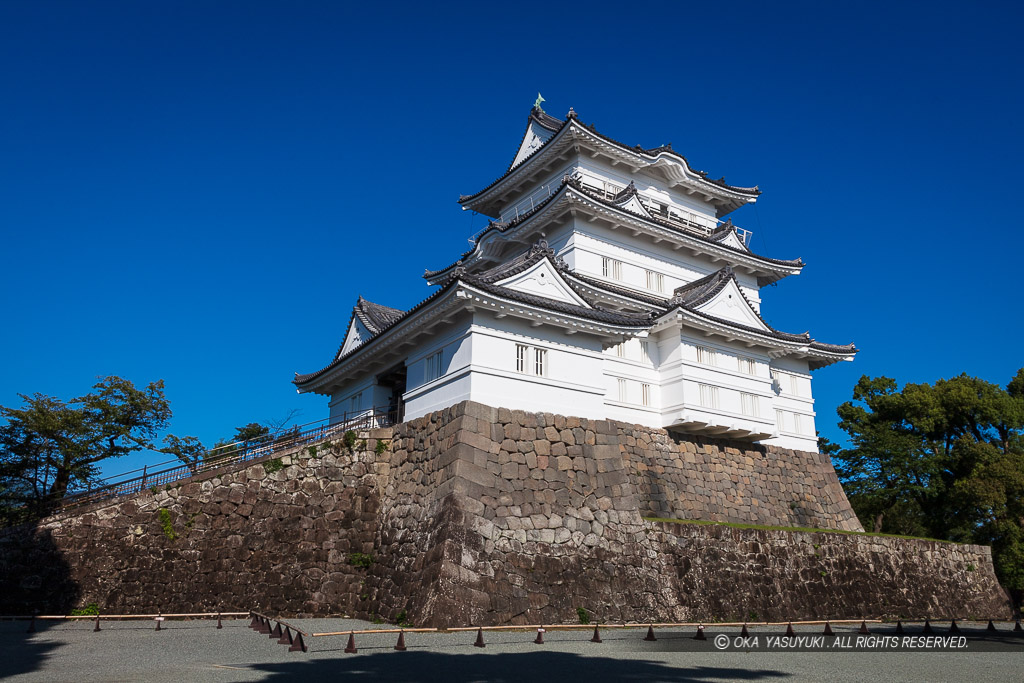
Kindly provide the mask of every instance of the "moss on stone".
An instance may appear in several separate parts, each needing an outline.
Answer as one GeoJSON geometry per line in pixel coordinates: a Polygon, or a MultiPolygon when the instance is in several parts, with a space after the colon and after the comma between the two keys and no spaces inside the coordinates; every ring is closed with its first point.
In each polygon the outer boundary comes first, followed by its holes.
{"type": "Polygon", "coordinates": [[[891,534],[806,527],[795,527],[749,524],[703,520],[693,520],[653,517],[643,517],[645,521],[651,522],[674,523],[678,524],[723,526],[732,528],[794,532],[838,534],[855,536],[882,537],[929,541],[956,545],[954,542],[925,537],[891,534]]]}

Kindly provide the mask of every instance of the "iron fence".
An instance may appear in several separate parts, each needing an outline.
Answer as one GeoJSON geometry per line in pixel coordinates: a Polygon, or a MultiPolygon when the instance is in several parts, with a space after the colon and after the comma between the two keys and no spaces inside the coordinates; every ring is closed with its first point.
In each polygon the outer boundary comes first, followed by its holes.
{"type": "Polygon", "coordinates": [[[392,426],[398,422],[399,410],[395,405],[342,414],[340,419],[336,418],[309,423],[253,439],[220,446],[206,452],[196,463],[183,463],[178,459],[147,466],[106,479],[86,490],[69,494],[59,503],[58,510],[134,493],[162,486],[212,470],[264,457],[272,454],[342,435],[348,431],[392,426]]]}

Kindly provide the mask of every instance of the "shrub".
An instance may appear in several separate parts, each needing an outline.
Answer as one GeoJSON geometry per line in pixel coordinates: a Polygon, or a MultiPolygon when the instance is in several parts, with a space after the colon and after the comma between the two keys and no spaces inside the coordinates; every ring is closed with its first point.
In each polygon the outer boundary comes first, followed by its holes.
{"type": "Polygon", "coordinates": [[[349,451],[353,450],[357,440],[357,436],[356,432],[352,430],[349,430],[344,433],[342,440],[344,447],[349,451]]]}
{"type": "Polygon", "coordinates": [[[349,564],[356,567],[367,568],[371,566],[373,562],[373,556],[369,554],[358,552],[353,552],[348,555],[349,564]]]}
{"type": "Polygon", "coordinates": [[[389,443],[385,440],[380,439],[377,442],[374,450],[375,454],[379,456],[385,452],[389,447],[389,443]]]}
{"type": "Polygon", "coordinates": [[[281,458],[276,458],[263,462],[262,465],[267,475],[273,474],[283,469],[285,466],[281,458]]]}
{"type": "Polygon", "coordinates": [[[590,623],[590,616],[587,610],[582,607],[578,607],[576,610],[580,624],[586,625],[590,623]]]}
{"type": "Polygon", "coordinates": [[[99,612],[98,603],[90,603],[83,608],[79,609],[73,609],[69,612],[71,616],[98,616],[99,612]]]}

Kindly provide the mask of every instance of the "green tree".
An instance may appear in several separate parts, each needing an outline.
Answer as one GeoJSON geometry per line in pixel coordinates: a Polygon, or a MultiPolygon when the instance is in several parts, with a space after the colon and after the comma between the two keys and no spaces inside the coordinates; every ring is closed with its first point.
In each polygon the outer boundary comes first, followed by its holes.
{"type": "Polygon", "coordinates": [[[163,439],[165,446],[159,450],[160,452],[173,455],[177,458],[194,472],[196,471],[206,452],[206,448],[198,438],[192,436],[180,437],[169,435],[163,439]]]}
{"type": "Polygon", "coordinates": [[[829,451],[854,510],[869,529],[992,545],[997,572],[1004,585],[1018,593],[1024,588],[1024,375],[1021,368],[1006,388],[966,375],[929,384],[908,384],[900,390],[893,379],[862,377],[854,389],[853,400],[838,407],[839,425],[849,436],[850,448],[829,451]]]}
{"type": "Polygon", "coordinates": [[[0,415],[6,422],[0,428],[0,503],[9,518],[25,518],[42,513],[74,487],[83,487],[96,480],[100,462],[153,447],[153,440],[172,415],[161,380],[139,389],[126,379],[112,376],[104,378],[92,387],[92,392],[66,402],[43,394],[20,395],[24,404],[18,408],[0,407],[0,415]]]}
{"type": "Polygon", "coordinates": [[[245,448],[260,444],[270,439],[270,427],[254,422],[235,429],[235,434],[227,439],[218,440],[206,456],[207,461],[226,460],[242,453],[245,448]]]}

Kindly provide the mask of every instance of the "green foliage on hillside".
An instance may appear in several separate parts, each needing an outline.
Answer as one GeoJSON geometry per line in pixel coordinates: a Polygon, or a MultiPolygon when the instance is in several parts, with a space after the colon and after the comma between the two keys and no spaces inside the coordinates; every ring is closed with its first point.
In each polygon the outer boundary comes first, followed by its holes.
{"type": "Polygon", "coordinates": [[[997,573],[1002,584],[1015,593],[1018,603],[1024,589],[1024,368],[1004,387],[965,375],[929,384],[908,384],[899,390],[895,379],[862,377],[854,389],[853,400],[838,407],[839,425],[849,435],[850,447],[845,449],[821,439],[821,449],[830,455],[850,501],[867,530],[991,545],[997,573]]]}
{"type": "Polygon", "coordinates": [[[67,400],[36,393],[31,396],[20,394],[23,406],[15,408],[0,406],[0,417],[6,422],[0,426],[0,523],[16,523],[29,520],[43,514],[71,490],[84,488],[97,480],[100,462],[125,456],[137,451],[154,448],[153,439],[167,424],[172,415],[162,379],[139,389],[129,380],[112,376],[104,378],[93,386],[90,393],[67,400]]]}

